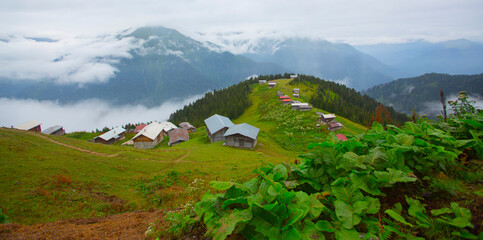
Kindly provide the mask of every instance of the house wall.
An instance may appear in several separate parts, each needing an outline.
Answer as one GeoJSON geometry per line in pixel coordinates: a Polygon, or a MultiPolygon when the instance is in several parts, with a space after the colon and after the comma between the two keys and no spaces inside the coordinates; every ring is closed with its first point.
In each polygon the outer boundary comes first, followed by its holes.
{"type": "Polygon", "coordinates": [[[223,128],[217,132],[213,134],[210,133],[208,129],[208,127],[206,130],[211,141],[213,143],[221,141],[225,141],[225,137],[223,136],[228,129],[226,126],[225,128],[223,128]]]}
{"type": "Polygon", "coordinates": [[[135,148],[144,149],[148,149],[153,148],[161,142],[164,138],[162,134],[161,133],[153,140],[152,140],[147,137],[142,135],[133,140],[133,143],[135,148]]]}
{"type": "Polygon", "coordinates": [[[35,127],[28,130],[28,131],[41,132],[41,126],[39,125],[35,127]]]}
{"type": "Polygon", "coordinates": [[[49,135],[54,135],[61,136],[65,134],[65,133],[64,129],[60,129],[56,131],[55,131],[49,135]]]}
{"type": "Polygon", "coordinates": [[[108,144],[112,144],[117,141],[115,140],[117,139],[112,138],[107,141],[105,141],[105,140],[101,138],[98,138],[94,140],[96,143],[100,143],[110,145],[108,144]]]}
{"type": "Polygon", "coordinates": [[[225,142],[227,146],[230,146],[240,148],[252,149],[256,146],[257,140],[258,139],[252,139],[242,135],[236,134],[235,135],[227,136],[225,142]]]}

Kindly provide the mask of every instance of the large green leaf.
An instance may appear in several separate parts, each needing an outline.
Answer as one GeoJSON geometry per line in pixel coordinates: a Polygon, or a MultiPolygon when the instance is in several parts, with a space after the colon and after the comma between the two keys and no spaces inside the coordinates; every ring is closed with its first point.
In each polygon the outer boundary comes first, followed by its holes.
{"type": "MultiPolygon", "coordinates": [[[[361,219],[361,217],[357,214],[355,212],[353,207],[340,200],[336,200],[334,203],[335,207],[335,211],[338,218],[341,222],[343,227],[347,229],[351,229],[356,225],[360,223],[361,219]]],[[[362,211],[362,206],[358,206],[357,209],[358,211],[362,211]]]]}
{"type": "Polygon", "coordinates": [[[216,240],[222,240],[226,238],[227,236],[231,234],[237,225],[238,224],[243,222],[247,222],[252,218],[251,209],[247,209],[243,210],[234,209],[228,216],[224,216],[220,221],[219,223],[220,225],[218,229],[214,232],[213,239],[216,240]]]}
{"type": "Polygon", "coordinates": [[[413,227],[414,225],[408,222],[398,213],[393,210],[389,209],[388,209],[384,212],[387,214],[391,217],[399,222],[400,222],[406,225],[413,227]]]}
{"type": "Polygon", "coordinates": [[[222,205],[222,208],[225,208],[232,204],[240,204],[247,205],[247,198],[245,197],[240,197],[238,198],[233,198],[225,200],[222,205]]]}
{"type": "Polygon", "coordinates": [[[376,214],[379,210],[381,206],[379,199],[370,197],[369,196],[365,196],[365,201],[368,203],[366,213],[369,214],[376,214]]]}
{"type": "Polygon", "coordinates": [[[340,158],[338,164],[337,169],[341,169],[340,168],[350,171],[354,169],[366,169],[366,166],[357,154],[353,152],[347,152],[342,156],[344,157],[340,158]]]}
{"type": "Polygon", "coordinates": [[[316,224],[309,220],[305,220],[303,223],[303,225],[301,224],[299,224],[299,226],[304,227],[300,230],[299,228],[299,233],[301,237],[301,239],[308,240],[312,240],[316,239],[321,240],[325,240],[325,237],[323,233],[318,230],[317,229],[316,224]]]}
{"type": "Polygon", "coordinates": [[[378,187],[377,181],[375,179],[371,174],[370,176],[368,171],[361,172],[353,171],[350,175],[350,178],[355,187],[365,191],[366,192],[374,195],[378,195],[381,193],[378,187]]]}
{"type": "Polygon", "coordinates": [[[411,175],[400,170],[389,168],[388,167],[387,171],[374,171],[374,175],[379,182],[388,184],[390,186],[398,182],[413,182],[417,180],[416,176],[415,175],[411,175]]]}
{"type": "Polygon", "coordinates": [[[233,182],[226,182],[216,181],[212,181],[211,180],[210,185],[217,190],[226,190],[233,186],[234,185],[236,184],[233,182]]]}
{"type": "Polygon", "coordinates": [[[273,180],[276,181],[282,180],[286,180],[288,177],[288,171],[285,165],[281,164],[275,166],[273,170],[274,174],[273,180]]]}
{"type": "Polygon", "coordinates": [[[336,232],[336,239],[339,240],[360,240],[359,234],[356,230],[352,229],[347,229],[341,228],[340,230],[336,232]]]}
{"type": "Polygon", "coordinates": [[[357,201],[363,200],[365,198],[364,197],[360,190],[351,183],[339,179],[335,181],[334,182],[331,187],[332,194],[339,200],[343,201],[348,204],[352,204],[357,201]]]}
{"type": "Polygon", "coordinates": [[[364,163],[371,166],[375,167],[376,169],[380,169],[381,167],[386,166],[389,161],[389,160],[385,152],[385,149],[381,147],[376,147],[371,150],[370,150],[369,154],[365,155],[364,158],[364,163]]]}
{"type": "Polygon", "coordinates": [[[398,144],[402,145],[409,146],[413,145],[415,139],[414,136],[409,135],[405,134],[399,134],[395,136],[398,144]]]}
{"type": "Polygon", "coordinates": [[[321,220],[317,222],[316,225],[317,230],[327,232],[335,232],[336,230],[331,224],[329,221],[325,220],[321,220]]]}

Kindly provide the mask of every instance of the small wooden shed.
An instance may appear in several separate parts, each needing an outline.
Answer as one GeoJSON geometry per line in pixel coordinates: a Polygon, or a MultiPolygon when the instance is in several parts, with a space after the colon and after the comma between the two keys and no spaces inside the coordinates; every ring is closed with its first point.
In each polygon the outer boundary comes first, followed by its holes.
{"type": "Polygon", "coordinates": [[[179,124],[179,127],[184,129],[188,131],[188,133],[197,132],[197,130],[193,125],[188,122],[183,122],[179,124]]]}
{"type": "Polygon", "coordinates": [[[293,96],[295,98],[300,98],[300,94],[298,93],[294,93],[293,96]]]}
{"type": "Polygon", "coordinates": [[[133,144],[135,148],[144,149],[148,149],[153,148],[157,145],[164,139],[163,133],[163,125],[157,122],[153,122],[146,126],[140,131],[132,138],[133,144]]]}
{"type": "Polygon", "coordinates": [[[300,90],[299,88],[294,88],[293,91],[293,93],[298,94],[299,94],[300,90]]]}
{"type": "Polygon", "coordinates": [[[328,124],[328,130],[333,131],[339,130],[342,129],[343,125],[339,122],[332,122],[328,124]]]}
{"type": "Polygon", "coordinates": [[[312,106],[307,104],[308,105],[300,105],[298,109],[300,111],[308,111],[312,110],[312,106]]]}
{"type": "Polygon", "coordinates": [[[229,118],[216,114],[214,114],[214,115],[204,120],[204,121],[206,125],[206,130],[211,142],[213,143],[215,142],[224,141],[225,139],[224,135],[227,130],[234,125],[229,118]]]}
{"type": "Polygon", "coordinates": [[[257,137],[260,130],[254,126],[244,123],[236,125],[229,128],[227,132],[224,135],[226,139],[225,145],[240,148],[252,149],[256,146],[257,142],[257,137]]]}
{"type": "Polygon", "coordinates": [[[292,74],[291,76],[290,74],[290,79],[293,79],[298,77],[298,75],[296,74],[292,74]]]}
{"type": "Polygon", "coordinates": [[[270,82],[268,82],[268,86],[269,88],[273,88],[276,87],[277,83],[278,82],[272,81],[270,82]]]}
{"type": "Polygon", "coordinates": [[[173,146],[182,142],[190,140],[189,139],[189,134],[188,130],[181,128],[172,129],[169,133],[168,132],[169,138],[168,146],[173,146]]]}
{"type": "Polygon", "coordinates": [[[268,82],[265,80],[259,80],[259,84],[265,84],[268,82]]]}
{"type": "Polygon", "coordinates": [[[318,116],[319,114],[319,118],[318,122],[321,124],[328,124],[335,120],[336,116],[333,114],[324,114],[320,112],[317,112],[318,116]]]}
{"type": "Polygon", "coordinates": [[[42,131],[43,134],[50,135],[54,135],[61,136],[65,134],[65,131],[62,126],[56,125],[42,131]]]}
{"type": "Polygon", "coordinates": [[[16,126],[14,128],[21,130],[29,131],[40,132],[41,132],[41,123],[34,120],[33,120],[26,122],[16,126]]]}
{"type": "Polygon", "coordinates": [[[110,144],[111,144],[124,139],[126,130],[125,129],[121,127],[117,127],[101,135],[94,138],[93,141],[97,143],[110,144]]]}

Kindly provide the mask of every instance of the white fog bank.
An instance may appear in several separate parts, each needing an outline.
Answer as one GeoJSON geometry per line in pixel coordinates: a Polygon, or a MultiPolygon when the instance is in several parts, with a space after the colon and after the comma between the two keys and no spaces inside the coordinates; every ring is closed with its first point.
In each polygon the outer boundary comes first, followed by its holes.
{"type": "Polygon", "coordinates": [[[41,101],[29,99],[25,100],[0,98],[0,110],[2,113],[0,116],[0,126],[8,127],[15,126],[30,120],[35,120],[41,122],[42,129],[57,125],[63,126],[66,132],[83,131],[91,131],[97,129],[101,129],[106,126],[110,128],[123,125],[129,123],[133,123],[155,121],[164,121],[168,119],[170,114],[188,104],[195,101],[204,95],[200,94],[177,101],[169,101],[164,103],[157,107],[149,108],[143,105],[132,105],[114,106],[97,99],[86,100],[72,104],[60,104],[54,101],[41,101]]]}

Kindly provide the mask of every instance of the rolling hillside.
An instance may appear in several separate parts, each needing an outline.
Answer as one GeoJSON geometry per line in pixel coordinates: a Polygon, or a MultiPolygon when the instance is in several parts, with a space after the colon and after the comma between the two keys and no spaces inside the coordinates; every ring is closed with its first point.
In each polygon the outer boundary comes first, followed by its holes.
{"type": "MultiPolygon", "coordinates": [[[[3,173],[0,177],[0,207],[4,215],[8,216],[11,222],[27,224],[48,222],[64,219],[102,216],[139,209],[162,208],[173,209],[193,196],[188,194],[187,188],[194,179],[205,179],[198,194],[207,189],[207,182],[214,180],[243,180],[249,178],[253,169],[268,163],[293,162],[300,153],[304,152],[308,143],[324,141],[327,130],[315,127],[317,109],[307,112],[292,111],[286,106],[282,106],[275,95],[277,90],[289,93],[293,86],[288,86],[288,80],[280,80],[278,89],[270,89],[265,85],[252,84],[253,89],[249,97],[252,104],[239,118],[232,120],[236,123],[246,122],[261,129],[258,139],[258,146],[252,151],[225,147],[220,143],[210,144],[203,127],[198,126],[198,132],[190,135],[190,141],[168,148],[166,138],[157,148],[149,150],[141,150],[128,146],[113,145],[109,146],[92,143],[67,136],[50,136],[4,128],[0,129],[0,168],[3,173]]],[[[351,135],[365,132],[367,128],[338,116],[337,120],[347,127],[339,132],[351,135]]],[[[300,84],[303,100],[307,100],[310,95],[310,89],[300,84]]]]}

